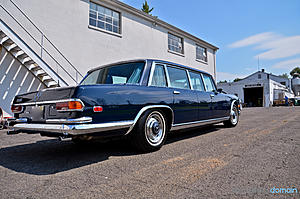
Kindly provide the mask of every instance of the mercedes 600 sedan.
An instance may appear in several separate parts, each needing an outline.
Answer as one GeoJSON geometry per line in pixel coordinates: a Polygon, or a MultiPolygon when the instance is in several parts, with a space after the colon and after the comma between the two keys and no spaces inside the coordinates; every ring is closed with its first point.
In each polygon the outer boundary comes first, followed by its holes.
{"type": "Polygon", "coordinates": [[[76,142],[94,138],[107,138],[126,136],[140,150],[146,152],[157,150],[165,143],[167,132],[204,125],[224,122],[225,126],[232,127],[236,126],[238,122],[241,108],[239,100],[236,96],[226,94],[216,88],[216,84],[210,74],[196,69],[160,60],[151,60],[147,59],[121,62],[100,67],[90,70],[78,86],[49,89],[17,95],[14,100],[11,109],[14,114],[14,119],[10,120],[8,134],[25,133],[38,133],[43,136],[71,138],[76,142]]]}

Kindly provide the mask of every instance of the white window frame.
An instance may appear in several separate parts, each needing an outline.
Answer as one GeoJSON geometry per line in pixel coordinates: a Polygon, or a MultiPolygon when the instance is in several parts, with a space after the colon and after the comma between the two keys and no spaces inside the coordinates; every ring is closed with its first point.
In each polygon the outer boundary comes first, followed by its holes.
{"type": "Polygon", "coordinates": [[[116,10],[113,9],[104,5],[91,1],[89,3],[89,10],[88,27],[92,29],[98,30],[102,32],[117,36],[122,37],[122,13],[120,11],[116,10]],[[100,21],[104,22],[106,24],[108,23],[104,21],[98,19],[98,16],[99,12],[94,10],[92,10],[96,12],[96,25],[91,25],[90,22],[90,13],[92,9],[91,8],[91,3],[97,5],[95,6],[100,6],[111,11],[119,14],[119,17],[118,22],[119,20],[118,29],[119,30],[118,32],[114,32],[113,29],[114,25],[113,24],[113,16],[112,19],[112,23],[110,24],[112,27],[112,31],[104,29],[106,28],[101,28],[97,26],[97,22],[100,21]]]}
{"type": "Polygon", "coordinates": [[[168,52],[172,53],[177,55],[184,56],[184,51],[185,53],[184,48],[184,38],[177,35],[171,32],[168,32],[167,36],[168,42],[167,40],[168,44],[168,52]],[[169,41],[173,39],[168,38],[170,37],[168,36],[171,35],[180,39],[181,39],[181,50],[182,48],[181,52],[178,52],[170,49],[170,46],[175,46],[173,47],[177,48],[177,46],[170,44],[169,41]]]}
{"type": "Polygon", "coordinates": [[[208,63],[208,57],[207,48],[202,45],[196,44],[196,61],[199,61],[204,63],[208,63]],[[197,55],[198,48],[201,48],[205,50],[206,57],[205,55],[205,58],[207,59],[204,60],[200,58],[198,58],[198,53],[197,55]]]}

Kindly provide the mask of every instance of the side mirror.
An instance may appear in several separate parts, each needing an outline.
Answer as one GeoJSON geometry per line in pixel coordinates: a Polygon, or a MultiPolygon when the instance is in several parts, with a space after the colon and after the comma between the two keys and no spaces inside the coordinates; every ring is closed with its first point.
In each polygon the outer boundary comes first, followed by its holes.
{"type": "Polygon", "coordinates": [[[218,88],[217,91],[217,92],[222,93],[223,91],[223,89],[222,88],[218,88]]]}

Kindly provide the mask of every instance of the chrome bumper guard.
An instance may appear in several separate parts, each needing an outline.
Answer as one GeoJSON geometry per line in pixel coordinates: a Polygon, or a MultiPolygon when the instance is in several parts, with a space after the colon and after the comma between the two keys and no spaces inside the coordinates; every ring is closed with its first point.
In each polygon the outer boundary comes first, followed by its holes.
{"type": "Polygon", "coordinates": [[[82,118],[74,119],[56,119],[46,120],[46,123],[29,123],[23,118],[13,120],[9,121],[14,125],[8,126],[8,134],[15,134],[23,131],[28,132],[37,133],[41,133],[45,132],[50,133],[60,133],[64,135],[81,135],[100,132],[120,129],[127,128],[131,127],[135,121],[122,121],[106,123],[94,124],[86,124],[87,122],[91,122],[93,118],[87,117],[82,118]]]}

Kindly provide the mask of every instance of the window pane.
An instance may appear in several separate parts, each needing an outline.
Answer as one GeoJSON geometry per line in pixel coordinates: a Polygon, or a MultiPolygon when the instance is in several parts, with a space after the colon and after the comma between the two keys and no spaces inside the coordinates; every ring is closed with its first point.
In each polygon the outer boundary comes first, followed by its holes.
{"type": "Polygon", "coordinates": [[[185,70],[175,68],[171,67],[168,67],[168,72],[170,80],[171,87],[176,88],[183,88],[185,89],[190,88],[187,75],[185,70]]]}
{"type": "Polygon", "coordinates": [[[95,20],[91,18],[89,20],[89,24],[93,26],[96,26],[96,20],[95,20]]]}
{"type": "Polygon", "coordinates": [[[165,87],[167,86],[166,79],[165,71],[163,66],[161,65],[156,65],[155,68],[152,79],[151,84],[152,86],[165,87]]]}
{"type": "Polygon", "coordinates": [[[95,10],[96,10],[96,4],[95,4],[91,2],[90,3],[90,9],[95,10]]]}
{"type": "Polygon", "coordinates": [[[191,82],[192,85],[194,90],[203,91],[205,91],[201,76],[199,73],[189,72],[190,76],[191,82]]]}
{"type": "Polygon", "coordinates": [[[97,27],[103,29],[104,27],[104,22],[100,21],[97,22],[97,27]]]}
{"type": "Polygon", "coordinates": [[[111,10],[111,9],[92,3],[90,3],[90,10],[89,17],[90,15],[89,25],[98,27],[98,28],[106,30],[111,32],[120,33],[120,21],[119,23],[120,18],[120,14],[117,12],[111,10]],[[96,20],[91,20],[91,18],[94,19],[96,20]],[[97,17],[98,15],[98,19],[97,17]]]}
{"type": "Polygon", "coordinates": [[[177,52],[183,54],[183,39],[174,35],[173,35],[169,33],[168,34],[168,44],[169,50],[177,52]]]}
{"type": "Polygon", "coordinates": [[[206,91],[215,91],[215,89],[216,91],[215,86],[212,81],[211,77],[205,74],[203,74],[203,79],[206,89],[206,91]]]}
{"type": "Polygon", "coordinates": [[[201,60],[207,62],[207,49],[198,45],[196,45],[196,59],[201,60]]]}
{"type": "Polygon", "coordinates": [[[135,63],[129,63],[112,66],[107,67],[96,70],[91,73],[82,81],[81,85],[100,84],[135,84],[139,83],[145,63],[143,62],[137,62],[135,63]]]}

